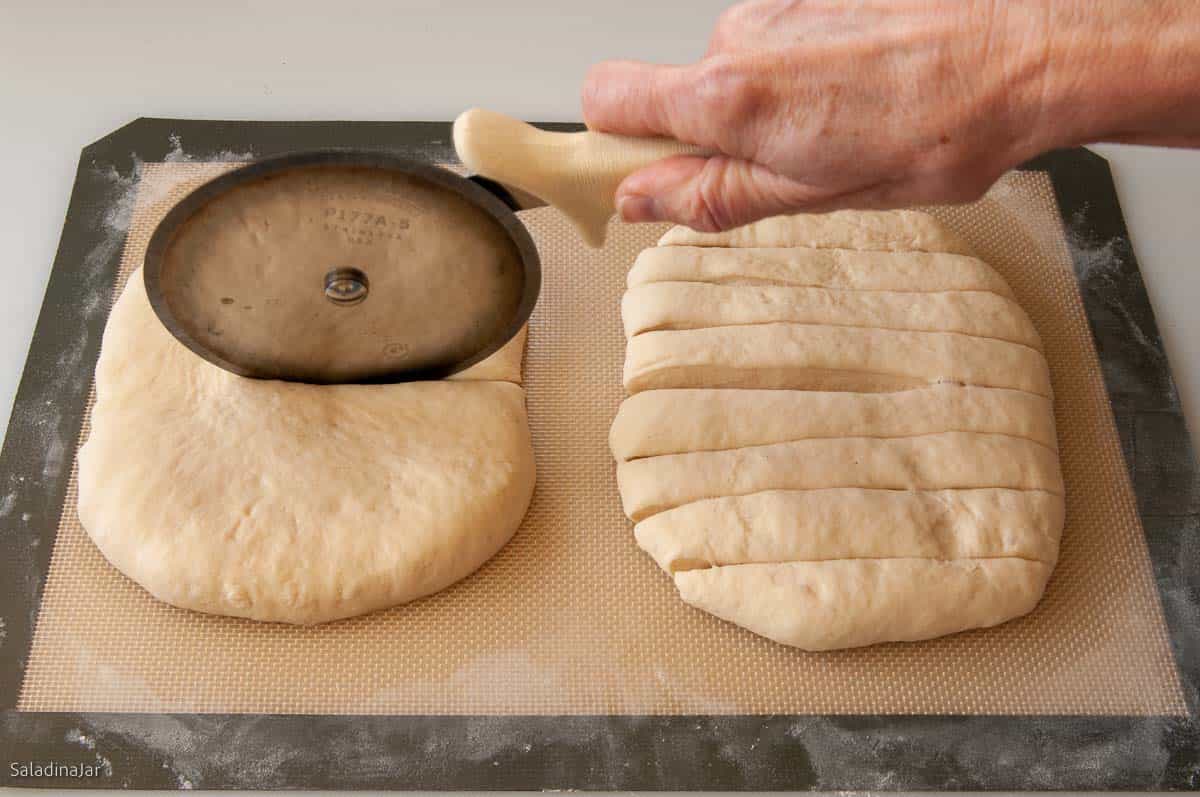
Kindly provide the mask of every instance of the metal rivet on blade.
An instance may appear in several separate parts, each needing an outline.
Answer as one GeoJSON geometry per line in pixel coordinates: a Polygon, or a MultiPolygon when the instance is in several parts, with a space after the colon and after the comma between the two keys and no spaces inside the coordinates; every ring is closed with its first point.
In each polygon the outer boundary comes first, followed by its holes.
{"type": "Polygon", "coordinates": [[[325,276],[324,283],[324,292],[327,299],[336,304],[347,306],[360,303],[367,297],[369,290],[369,281],[366,274],[359,269],[344,267],[330,270],[325,276]]]}

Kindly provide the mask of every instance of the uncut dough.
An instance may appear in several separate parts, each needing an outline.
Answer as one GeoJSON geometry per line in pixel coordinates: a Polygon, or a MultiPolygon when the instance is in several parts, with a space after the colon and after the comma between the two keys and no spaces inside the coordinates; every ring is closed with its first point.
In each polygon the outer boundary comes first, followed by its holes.
{"type": "Polygon", "coordinates": [[[1003,279],[954,235],[924,213],[901,211],[779,217],[726,233],[704,234],[676,227],[636,259],[621,307],[627,342],[624,378],[628,393],[609,432],[622,502],[639,545],[672,577],[683,601],[771,639],[809,650],[826,650],[893,641],[918,640],[1004,622],[1033,611],[1057,560],[1065,513],[1049,372],[1038,333],[1003,279]]]}
{"type": "Polygon", "coordinates": [[[317,386],[240,378],[207,363],[175,341],[151,312],[140,271],[133,274],[109,317],[96,374],[96,397],[89,439],[79,452],[79,517],[107,560],[159,599],[184,608],[270,621],[316,623],[361,614],[434,593],[471,573],[509,541],[525,513],[534,485],[534,463],[520,378],[521,339],[451,381],[382,385],[317,386]]]}

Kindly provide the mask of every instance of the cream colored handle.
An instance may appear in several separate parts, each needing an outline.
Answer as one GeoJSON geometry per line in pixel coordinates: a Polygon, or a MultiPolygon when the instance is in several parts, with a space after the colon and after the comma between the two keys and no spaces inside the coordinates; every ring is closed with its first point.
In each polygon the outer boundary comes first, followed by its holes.
{"type": "Polygon", "coordinates": [[[454,144],[459,157],[471,172],[535,196],[557,208],[571,219],[588,245],[597,247],[603,244],[608,220],[614,214],[614,196],[619,183],[628,175],[660,159],[681,154],[706,154],[700,148],[663,138],[638,138],[591,132],[567,133],[544,131],[505,115],[480,109],[472,109],[462,113],[453,123],[454,144]]]}

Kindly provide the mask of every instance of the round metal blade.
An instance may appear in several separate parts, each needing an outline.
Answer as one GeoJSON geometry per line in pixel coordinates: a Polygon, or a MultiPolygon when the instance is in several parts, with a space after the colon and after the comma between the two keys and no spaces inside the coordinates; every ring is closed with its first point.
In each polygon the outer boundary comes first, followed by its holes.
{"type": "Polygon", "coordinates": [[[260,161],[217,178],[193,192],[168,214],[152,236],[144,268],[149,299],[162,322],[181,342],[212,363],[244,376],[320,383],[401,381],[440,378],[483,360],[513,337],[530,316],[540,285],[540,266],[533,241],[512,212],[486,189],[445,170],[381,153],[319,152],[260,161]]]}

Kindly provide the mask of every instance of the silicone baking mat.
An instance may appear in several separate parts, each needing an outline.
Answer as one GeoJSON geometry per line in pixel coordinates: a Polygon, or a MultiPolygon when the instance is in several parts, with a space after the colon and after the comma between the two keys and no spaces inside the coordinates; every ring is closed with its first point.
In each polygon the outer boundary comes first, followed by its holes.
{"type": "MultiPolygon", "coordinates": [[[[620,375],[625,343],[618,314],[625,273],[639,250],[654,244],[666,227],[614,224],[605,248],[590,252],[560,213],[545,208],[522,214],[544,260],[545,285],[530,326],[525,372],[528,407],[538,467],[538,490],[516,538],[483,571],[436,596],[364,618],[307,628],[203,615],[162,605],[108,565],[79,524],[71,481],[18,709],[36,711],[511,714],[671,713],[1180,714],[1185,712],[1132,491],[1047,175],[1014,171],[978,204],[937,212],[1003,274],[1047,341],[1068,504],[1061,558],[1043,604],[1028,619],[925,643],[884,645],[830,654],[805,653],[780,646],[684,606],[670,581],[636,547],[617,494],[606,434],[623,394],[620,375]]],[[[150,235],[167,211],[193,189],[232,165],[182,163],[148,164],[141,174],[121,264],[122,279],[141,264],[150,235]]]]}
{"type": "MultiPolygon", "coordinates": [[[[620,507],[606,433],[623,395],[620,378],[624,347],[618,308],[626,271],[639,250],[654,243],[665,227],[613,224],[606,247],[589,251],[558,212],[545,208],[521,214],[543,257],[543,290],[531,324],[524,374],[538,469],[538,484],[529,513],[512,543],[474,575],[436,596],[364,617],[306,628],[203,615],[162,605],[108,565],[77,522],[72,464],[15,709],[28,714],[267,715],[589,718],[951,717],[1105,718],[1115,716],[1187,719],[1189,710],[1135,493],[1121,449],[1134,446],[1138,430],[1121,427],[1089,323],[1083,286],[1118,277],[1104,251],[1064,227],[1049,171],[1030,169],[1007,174],[980,203],[933,210],[1006,277],[1043,336],[1053,384],[1068,508],[1060,561],[1040,606],[1032,615],[1001,626],[924,642],[812,655],[782,647],[681,604],[669,579],[637,548],[620,507]]],[[[114,192],[112,225],[121,235],[115,279],[95,289],[102,312],[143,257],[150,233],[167,210],[193,188],[234,165],[241,152],[196,159],[179,140],[165,162],[136,164],[136,177],[114,192]]],[[[88,432],[85,412],[61,455],[68,461],[88,432]]]]}

